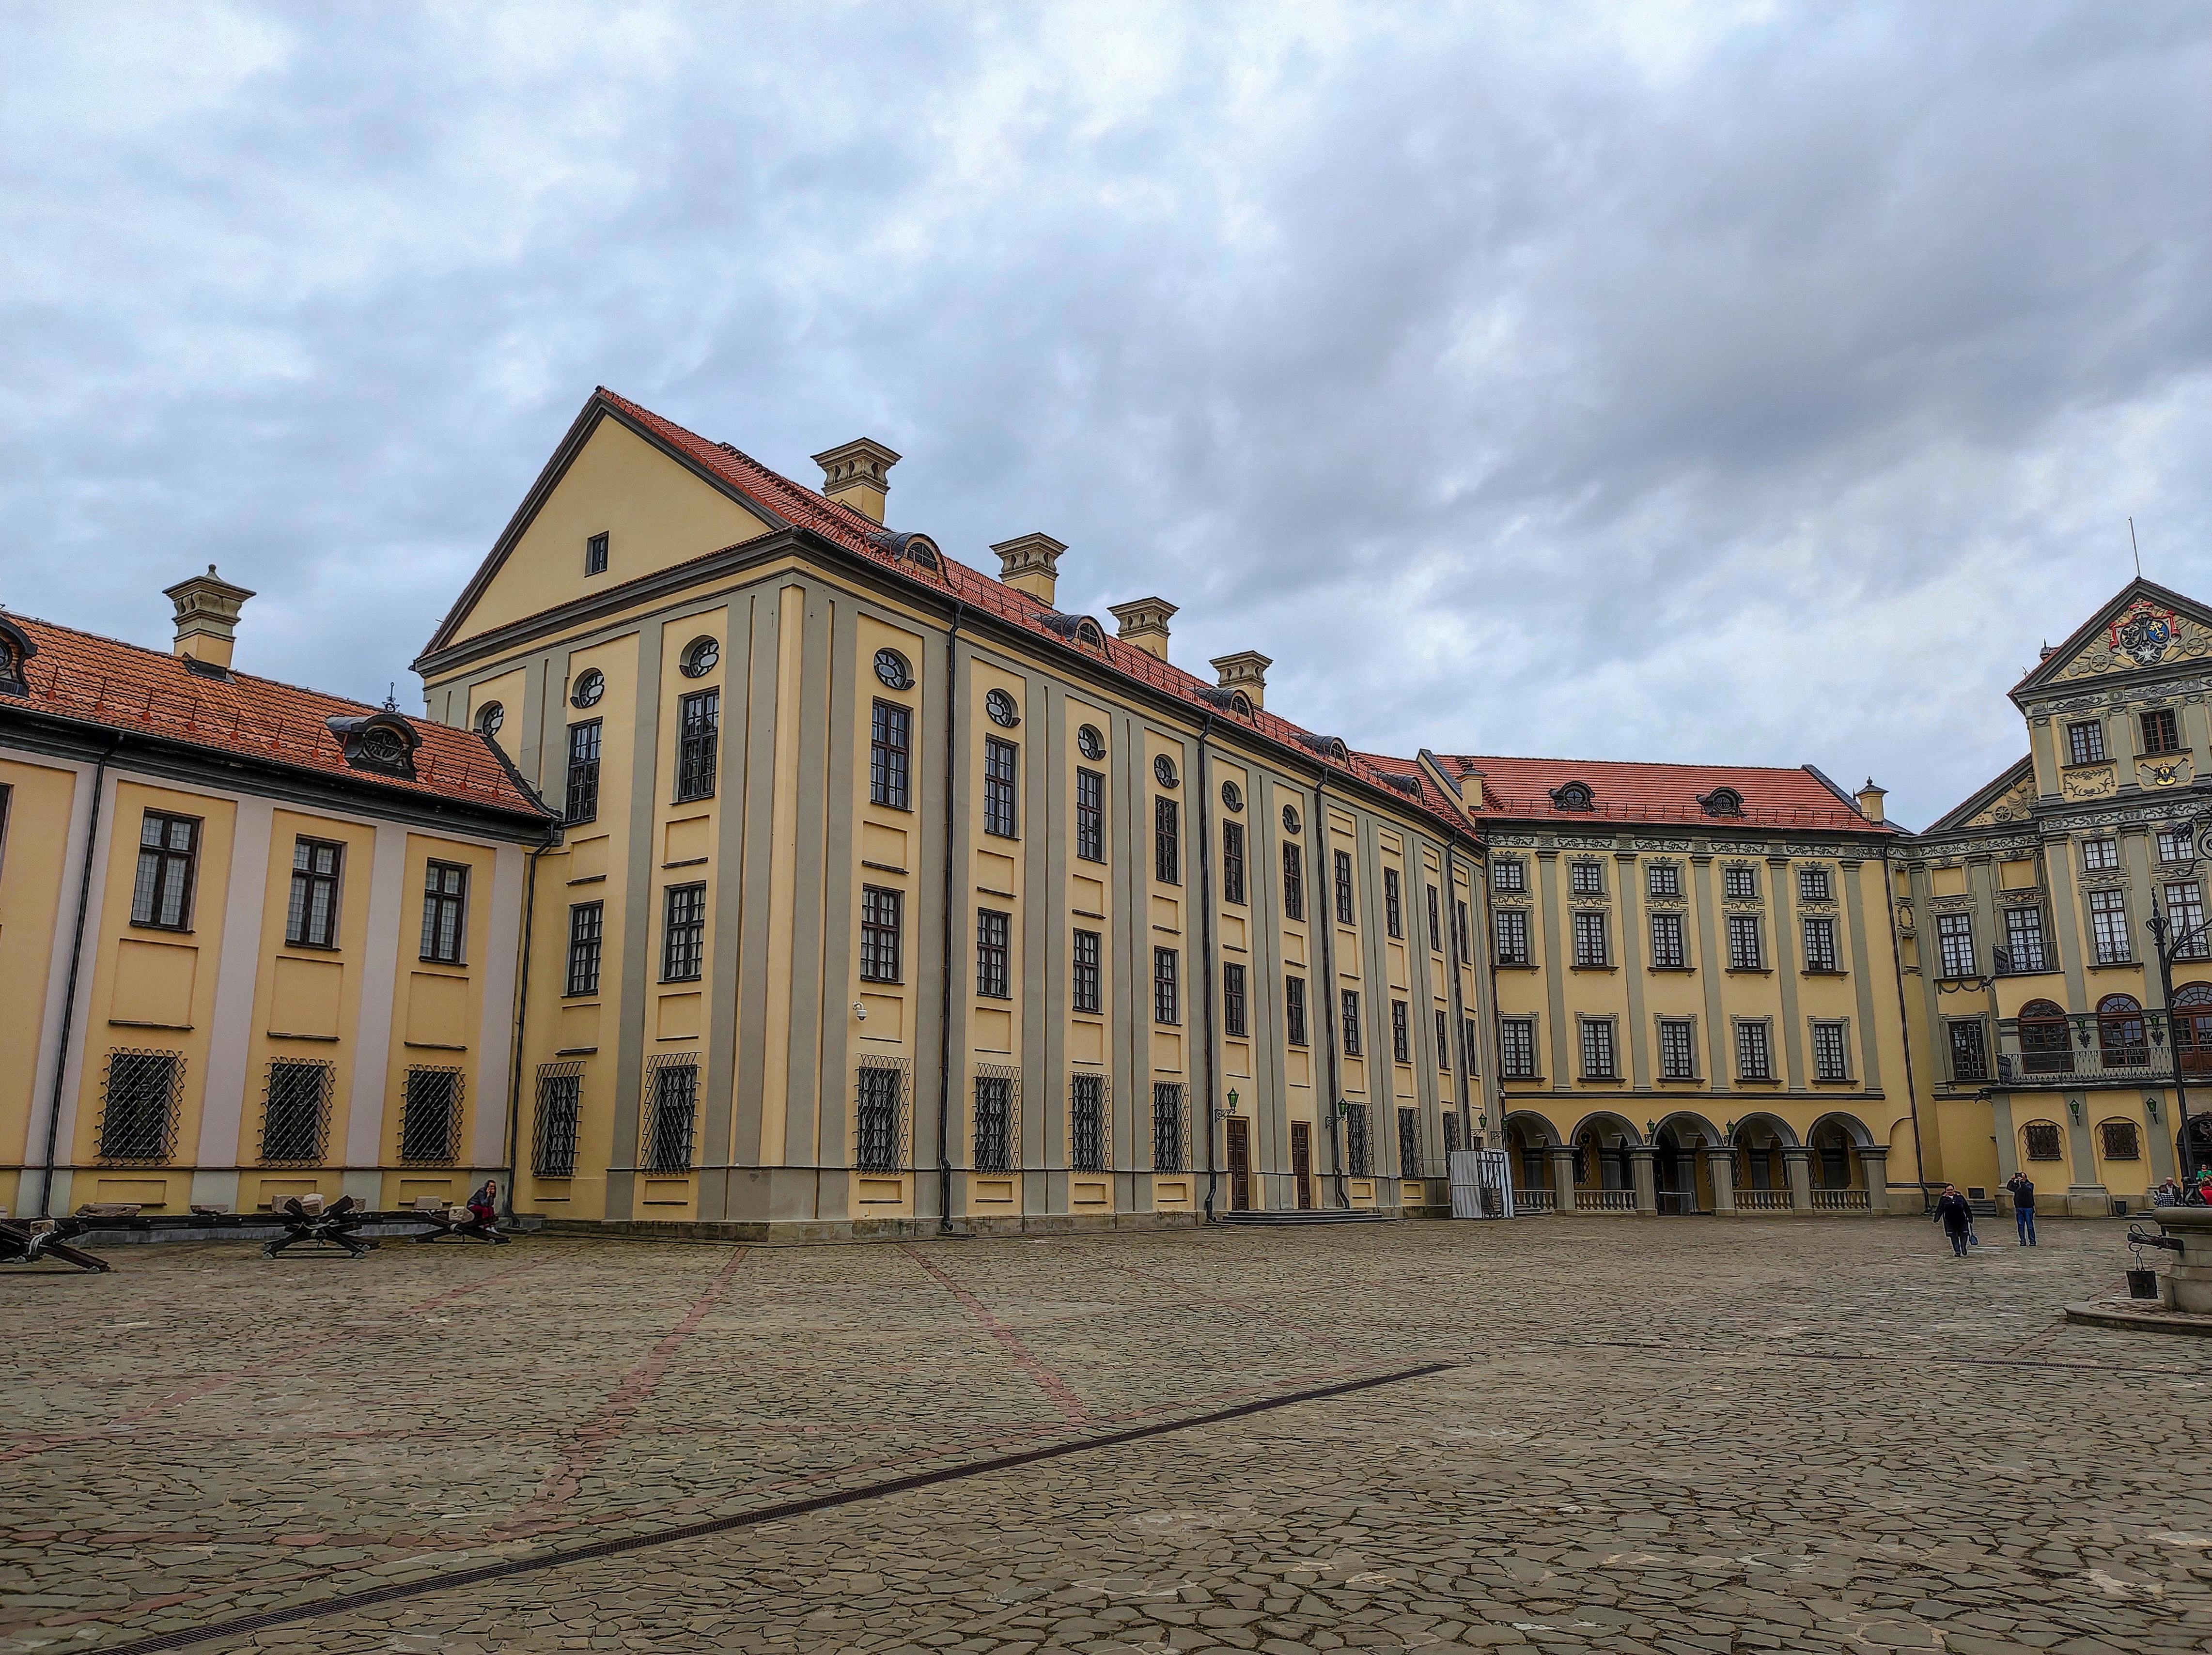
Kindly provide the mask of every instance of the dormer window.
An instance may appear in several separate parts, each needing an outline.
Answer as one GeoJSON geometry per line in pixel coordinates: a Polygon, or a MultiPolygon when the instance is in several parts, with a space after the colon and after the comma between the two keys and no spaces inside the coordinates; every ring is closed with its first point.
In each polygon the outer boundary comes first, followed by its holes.
{"type": "Polygon", "coordinates": [[[421,743],[421,735],[409,720],[388,711],[356,718],[331,718],[326,725],[341,743],[349,767],[407,779],[415,779],[414,755],[421,743]]]}
{"type": "Polygon", "coordinates": [[[1089,616],[1078,620],[1074,634],[1078,642],[1092,648],[1103,651],[1105,640],[1102,629],[1089,616]]]}
{"type": "Polygon", "coordinates": [[[37,646],[24,632],[3,617],[0,617],[0,694],[27,695],[27,661],[37,651],[37,646]]]}
{"type": "Polygon", "coordinates": [[[1254,709],[1249,698],[1242,690],[1231,692],[1231,710],[1248,719],[1253,716],[1254,709]]]}
{"type": "Polygon", "coordinates": [[[1742,815],[1743,800],[1741,795],[1733,788],[1721,787],[1698,797],[1698,803],[1705,815],[1718,817],[1737,817],[1742,815]]]}
{"type": "Polygon", "coordinates": [[[1551,791],[1550,796],[1555,808],[1561,810],[1590,811],[1595,809],[1594,794],[1589,785],[1578,781],[1571,781],[1551,791]]]}

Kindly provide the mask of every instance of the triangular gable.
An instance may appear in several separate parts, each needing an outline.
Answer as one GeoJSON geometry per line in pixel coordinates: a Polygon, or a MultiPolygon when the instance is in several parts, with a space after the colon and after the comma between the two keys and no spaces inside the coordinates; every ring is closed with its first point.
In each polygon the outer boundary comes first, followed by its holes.
{"type": "Polygon", "coordinates": [[[2013,688],[2014,700],[2084,680],[2127,673],[2150,672],[2212,657],[2212,608],[2140,577],[2124,588],[2013,688]]]}
{"type": "Polygon", "coordinates": [[[2038,796],[2032,758],[2025,756],[1937,820],[1925,831],[1930,834],[1965,828],[2007,825],[2027,821],[2038,796]]]}

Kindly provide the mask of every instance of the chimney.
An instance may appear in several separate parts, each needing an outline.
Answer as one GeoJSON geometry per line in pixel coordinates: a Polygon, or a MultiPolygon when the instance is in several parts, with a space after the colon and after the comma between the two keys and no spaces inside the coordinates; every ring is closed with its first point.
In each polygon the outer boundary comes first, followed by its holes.
{"type": "Polygon", "coordinates": [[[174,604],[176,627],[173,652],[180,659],[195,660],[228,670],[232,662],[235,626],[243,603],[255,593],[220,579],[212,563],[204,576],[194,576],[164,591],[174,604]]]}
{"type": "Polygon", "coordinates": [[[1151,652],[1164,662],[1168,658],[1169,621],[1177,611],[1177,607],[1156,596],[1109,607],[1109,612],[1118,620],[1120,640],[1151,652]]]}
{"type": "Polygon", "coordinates": [[[1863,786],[1855,796],[1856,804],[1862,815],[1872,822],[1880,823],[1885,821],[1883,802],[1886,797],[1886,790],[1878,787],[1869,777],[1863,786]]]}
{"type": "Polygon", "coordinates": [[[990,547],[1001,558],[1003,582],[1051,606],[1054,603],[1057,560],[1066,549],[1065,544],[1042,532],[1035,532],[990,547]]]}
{"type": "Polygon", "coordinates": [[[1484,782],[1485,773],[1471,765],[1462,765],[1460,773],[1462,797],[1470,809],[1480,809],[1485,807],[1484,782]]]}
{"type": "Polygon", "coordinates": [[[1255,709],[1264,706],[1265,672],[1272,664],[1272,658],[1252,650],[1213,658],[1211,664],[1218,672],[1218,686],[1224,690],[1243,691],[1255,709]]]}
{"type": "Polygon", "coordinates": [[[824,472],[822,492],[830,499],[844,503],[876,524],[883,524],[889,470],[902,457],[878,442],[862,437],[811,457],[824,472]]]}

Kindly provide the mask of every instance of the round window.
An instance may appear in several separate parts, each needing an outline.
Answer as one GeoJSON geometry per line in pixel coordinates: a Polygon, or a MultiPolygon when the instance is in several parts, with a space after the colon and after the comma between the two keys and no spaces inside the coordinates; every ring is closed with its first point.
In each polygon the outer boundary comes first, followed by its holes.
{"type": "Polygon", "coordinates": [[[1172,788],[1177,785],[1178,779],[1176,768],[1171,758],[1165,755],[1156,756],[1153,765],[1153,770],[1157,780],[1162,787],[1172,788]]]}
{"type": "Polygon", "coordinates": [[[386,765],[397,765],[404,762],[407,745],[398,732],[386,726],[372,726],[359,738],[362,755],[373,762],[386,765]]]}
{"type": "Polygon", "coordinates": [[[875,653],[873,669],[879,681],[888,688],[902,690],[912,687],[913,681],[908,662],[897,651],[884,647],[875,653]]]}
{"type": "Polygon", "coordinates": [[[1221,790],[1221,797],[1224,808],[1232,813],[1240,812],[1243,809],[1243,796],[1238,785],[1234,780],[1224,780],[1221,790]]]}
{"type": "Polygon", "coordinates": [[[1299,815],[1294,805],[1285,804],[1282,809],[1281,818],[1285,830],[1291,835],[1300,833],[1301,822],[1299,815]]]}
{"type": "Polygon", "coordinates": [[[498,701],[485,704],[477,715],[476,726],[479,733],[488,738],[496,736],[503,725],[504,718],[503,708],[498,701]]]}
{"type": "Polygon", "coordinates": [[[1005,690],[994,688],[987,693],[984,707],[992,722],[1004,728],[1014,728],[1020,721],[1018,711],[1013,698],[1005,690]]]}
{"type": "Polygon", "coordinates": [[[1103,759],[1106,750],[1104,740],[1101,733],[1095,726],[1086,724],[1079,727],[1077,736],[1077,745],[1080,753],[1085,759],[1096,761],[1103,759]]]}
{"type": "Polygon", "coordinates": [[[710,672],[720,664],[720,643],[712,638],[702,637],[692,641],[684,650],[681,658],[680,670],[686,677],[699,678],[710,672]]]}
{"type": "Polygon", "coordinates": [[[604,674],[593,668],[580,675],[574,684],[571,697],[572,705],[579,708],[587,708],[596,706],[604,696],[605,686],[604,674]]]}

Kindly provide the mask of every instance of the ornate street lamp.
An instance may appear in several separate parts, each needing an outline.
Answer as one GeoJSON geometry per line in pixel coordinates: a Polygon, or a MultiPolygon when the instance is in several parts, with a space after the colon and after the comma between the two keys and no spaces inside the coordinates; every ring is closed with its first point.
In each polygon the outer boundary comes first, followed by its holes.
{"type": "MultiPolygon", "coordinates": [[[[2197,958],[2196,945],[2212,931],[2212,921],[2202,922],[2184,931],[2175,931],[2161,912],[2154,894],[2149,917],[2144,924],[2154,942],[2160,970],[2162,1000],[2166,1018],[2172,1017],[2172,961],[2177,957],[2197,958]]],[[[2182,1044],[2177,1031],[2172,1050],[2174,1099],[2180,1122],[2180,1140],[2185,1182],[2194,1182],[2196,1173],[2192,1134],[2183,1073],[2182,1044]]]]}

